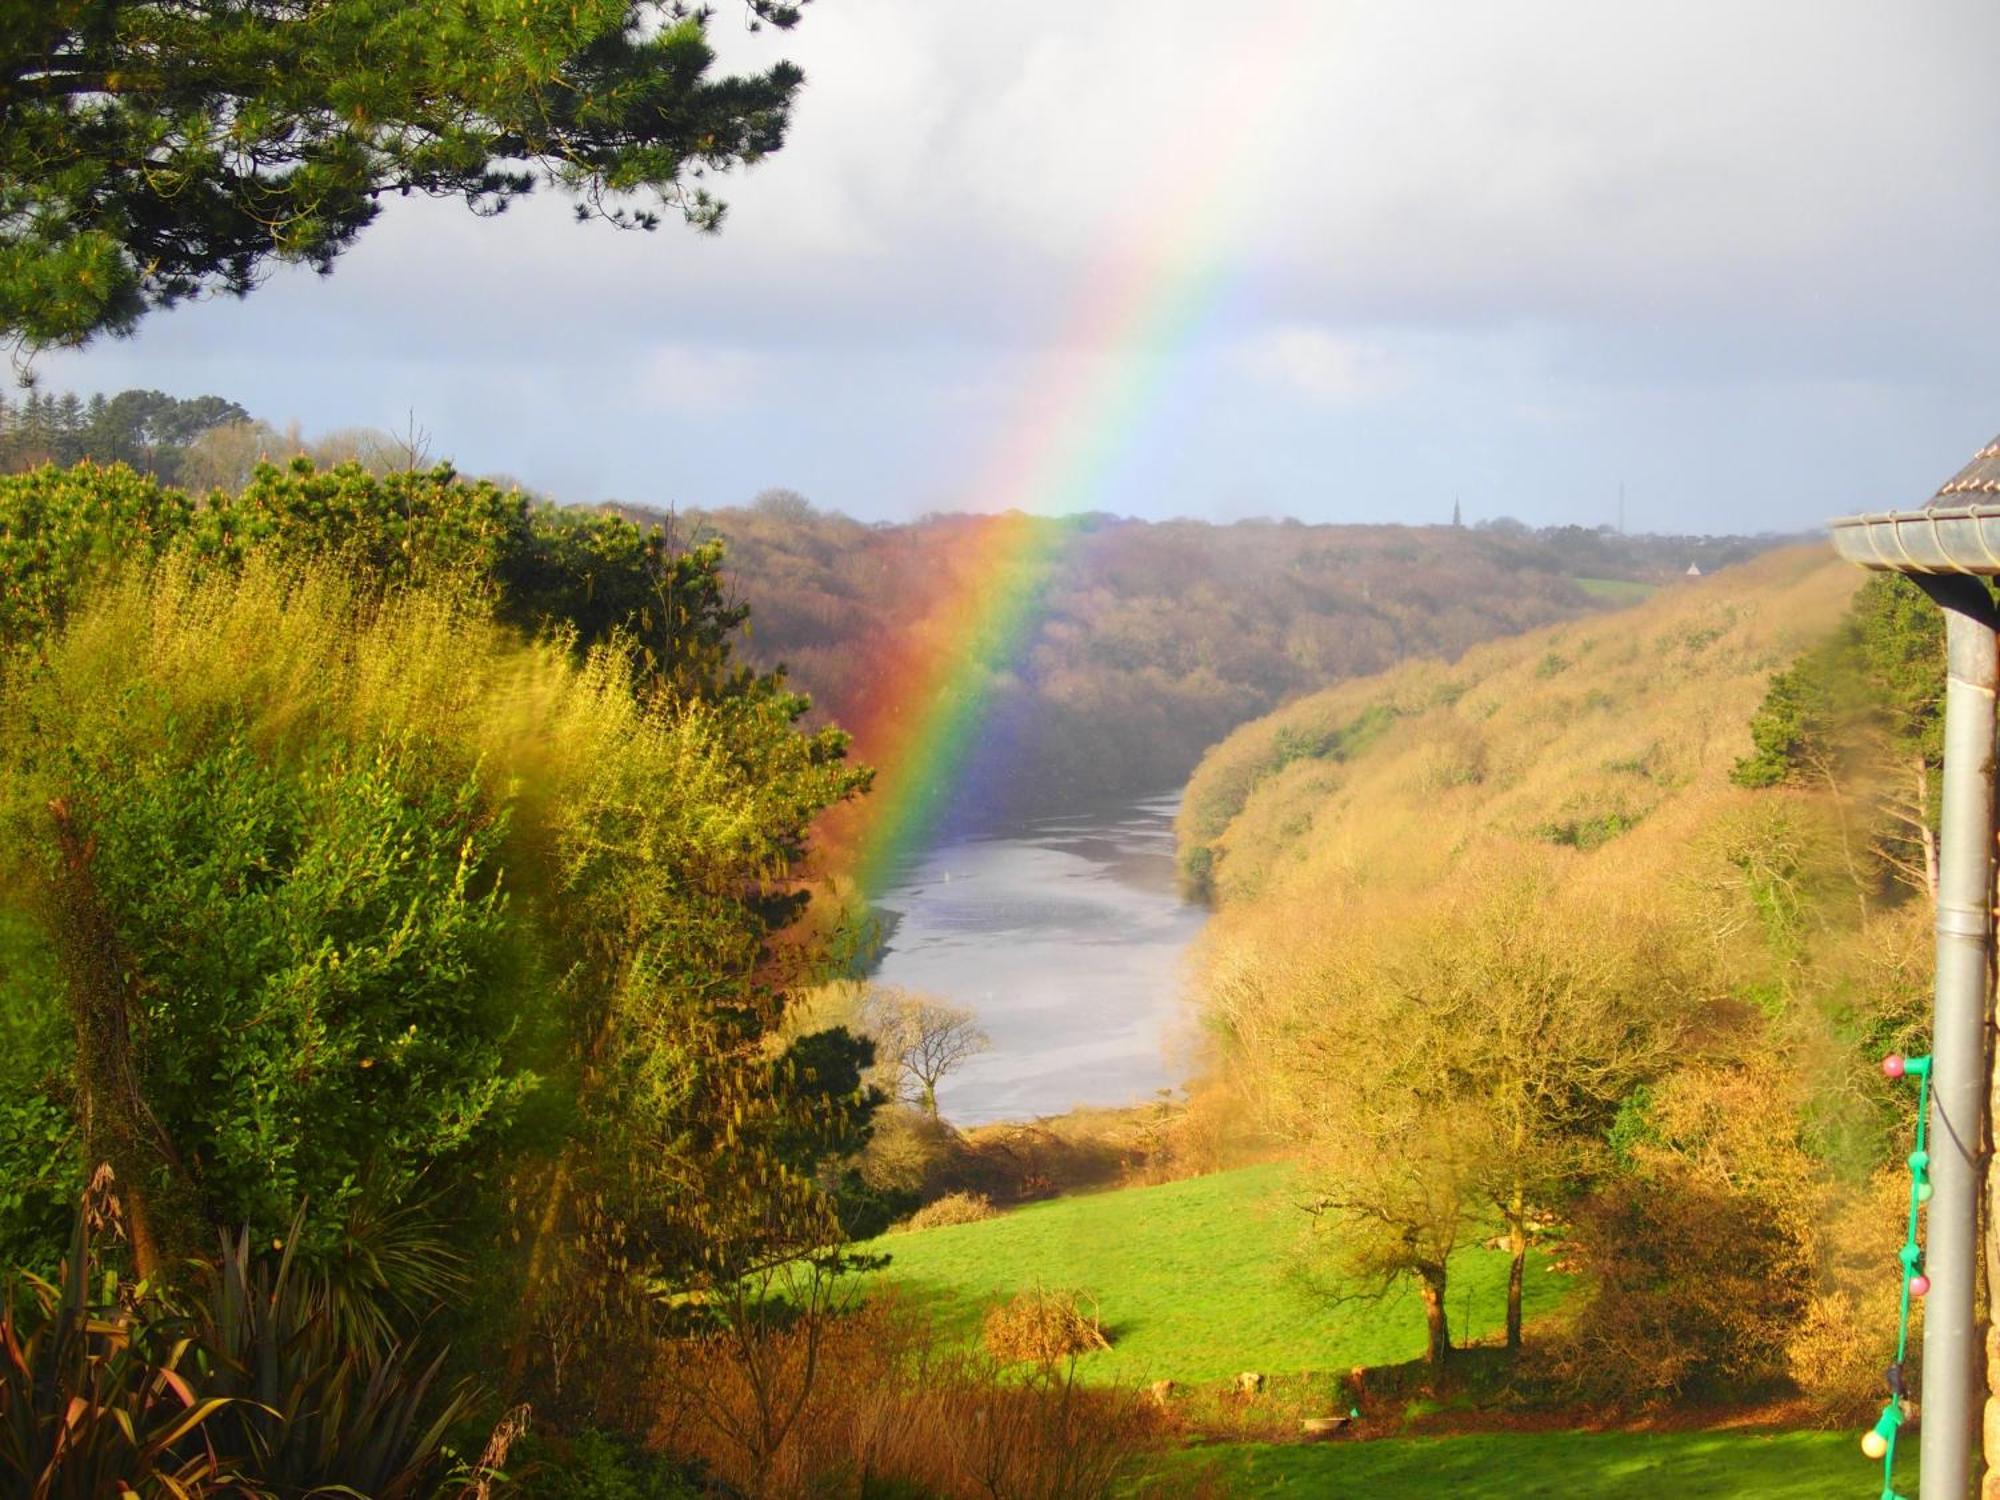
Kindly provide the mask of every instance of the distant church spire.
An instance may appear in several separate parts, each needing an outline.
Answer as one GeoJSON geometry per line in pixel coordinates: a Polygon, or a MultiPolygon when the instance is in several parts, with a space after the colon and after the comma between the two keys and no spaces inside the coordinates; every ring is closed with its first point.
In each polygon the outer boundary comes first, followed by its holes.
{"type": "Polygon", "coordinates": [[[1460,504],[1458,498],[1455,494],[1452,519],[1452,527],[1462,529],[1463,524],[1460,504]]]}

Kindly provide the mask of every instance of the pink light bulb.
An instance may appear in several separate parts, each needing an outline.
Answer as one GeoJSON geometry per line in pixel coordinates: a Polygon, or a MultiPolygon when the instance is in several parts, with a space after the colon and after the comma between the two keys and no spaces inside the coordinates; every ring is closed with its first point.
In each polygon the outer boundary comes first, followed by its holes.
{"type": "Polygon", "coordinates": [[[1930,1283],[1927,1275],[1919,1274],[1912,1278],[1909,1284],[1909,1290],[1913,1296],[1921,1297],[1927,1294],[1930,1288],[1930,1283]]]}
{"type": "Polygon", "coordinates": [[[1899,1080],[1905,1075],[1905,1060],[1900,1054],[1892,1053],[1883,1058],[1881,1069],[1885,1077],[1892,1081],[1899,1080]]]}

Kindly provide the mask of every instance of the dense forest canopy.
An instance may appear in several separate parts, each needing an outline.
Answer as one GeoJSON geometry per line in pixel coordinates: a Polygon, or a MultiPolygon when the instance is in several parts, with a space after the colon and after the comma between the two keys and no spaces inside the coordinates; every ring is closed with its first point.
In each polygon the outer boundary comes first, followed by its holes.
{"type": "Polygon", "coordinates": [[[0,393],[0,473],[17,473],[48,463],[68,465],[87,459],[102,464],[121,463],[174,484],[182,479],[182,466],[190,448],[217,430],[247,425],[250,415],[234,402],[213,395],[181,399],[153,390],[125,390],[108,397],[100,392],[86,399],[73,392],[46,393],[32,389],[12,398],[0,393]]]}
{"type": "MultiPolygon", "coordinates": [[[[1204,752],[1236,726],[1297,696],[1416,657],[1452,658],[1482,641],[1626,603],[1696,567],[1708,574],[1773,546],[1776,538],[1639,536],[1576,526],[1534,529],[1504,518],[1472,526],[1307,525],[1296,521],[1148,522],[1099,514],[1071,523],[1026,638],[986,685],[976,757],[949,789],[956,801],[933,810],[945,826],[1082,806],[1178,786],[1204,752]]],[[[938,634],[983,584],[983,518],[937,514],[909,524],[871,524],[820,509],[781,489],[743,507],[707,510],[618,505],[612,511],[667,530],[680,545],[725,541],[729,589],[756,622],[735,644],[747,662],[786,670],[814,698],[816,719],[869,734],[886,669],[912,640],[938,634]]],[[[126,391],[108,397],[36,392],[0,404],[0,473],[51,462],[119,462],[194,491],[248,487],[259,464],[306,453],[323,467],[351,461],[381,475],[430,467],[428,436],[413,423],[403,434],[351,428],[307,440],[295,426],[282,432],[221,397],[126,391]]],[[[863,738],[864,759],[885,750],[863,738]]]]}
{"type": "MultiPolygon", "coordinates": [[[[1691,563],[1708,572],[1755,555],[1770,539],[1638,537],[1572,526],[1535,531],[1511,522],[1480,527],[1324,526],[1285,521],[1155,523],[1098,515],[1080,521],[1041,599],[1041,613],[1011,670],[996,681],[958,804],[940,812],[970,822],[1011,813],[1068,808],[1178,786],[1206,749],[1240,724],[1293,697],[1415,657],[1453,658],[1479,642],[1590,613],[1682,576],[1691,563]]],[[[683,530],[726,538],[731,584],[757,611],[745,651],[763,665],[783,664],[833,722],[867,699],[896,636],[924,630],[980,584],[979,520],[940,514],[911,524],[872,525],[817,509],[781,491],[747,508],[682,513],[683,530]]]]}

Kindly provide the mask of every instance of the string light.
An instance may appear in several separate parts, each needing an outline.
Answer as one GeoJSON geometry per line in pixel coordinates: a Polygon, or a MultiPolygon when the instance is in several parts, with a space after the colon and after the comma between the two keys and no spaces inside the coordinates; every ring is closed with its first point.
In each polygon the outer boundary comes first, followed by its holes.
{"type": "Polygon", "coordinates": [[[1905,1385],[1904,1376],[1912,1301],[1927,1294],[1931,1284],[1922,1269],[1923,1257],[1918,1238],[1920,1208],[1932,1195],[1926,1137],[1931,1060],[1929,1056],[1909,1058],[1891,1053],[1882,1063],[1883,1074],[1893,1082],[1914,1077],[1920,1084],[1914,1148],[1907,1159],[1911,1180],[1906,1238],[1898,1256],[1901,1269],[1901,1288],[1895,1361],[1886,1372],[1890,1398],[1874,1426],[1862,1437],[1861,1446],[1866,1457],[1883,1463],[1883,1486],[1879,1500],[1906,1500],[1892,1487],[1897,1437],[1904,1420],[1905,1385]]]}

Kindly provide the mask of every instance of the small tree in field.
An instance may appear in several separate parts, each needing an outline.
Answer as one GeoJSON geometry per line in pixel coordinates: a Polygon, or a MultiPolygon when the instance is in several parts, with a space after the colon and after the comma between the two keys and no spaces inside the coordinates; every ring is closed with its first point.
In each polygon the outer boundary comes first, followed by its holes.
{"type": "Polygon", "coordinates": [[[1471,1223],[1477,1186],[1490,1158],[1491,1141],[1476,1110],[1432,1108],[1421,1097],[1384,1079],[1381,1087],[1358,1086],[1336,1106],[1347,1121],[1335,1139],[1346,1144],[1314,1154],[1314,1181],[1322,1195],[1308,1207],[1317,1229],[1331,1240],[1330,1267],[1341,1281],[1335,1297],[1383,1296],[1400,1283],[1415,1282],[1426,1317],[1426,1357],[1434,1382],[1443,1378],[1452,1344],[1447,1311],[1449,1260],[1471,1223]]]}
{"type": "Polygon", "coordinates": [[[1624,1097],[1666,1062],[1676,1032],[1667,1019],[1671,969],[1654,951],[1643,925],[1559,896],[1546,882],[1529,875],[1474,883],[1470,900],[1402,931],[1385,973],[1416,1027],[1436,1047],[1427,1079],[1411,1080],[1416,1093],[1475,1111],[1495,1147],[1476,1171],[1475,1191],[1501,1215],[1511,1257],[1506,1322],[1508,1348],[1521,1346],[1523,1286],[1531,1219],[1538,1213],[1561,1212],[1591,1180],[1602,1163],[1602,1137],[1624,1097]]]}
{"type": "Polygon", "coordinates": [[[1213,1006],[1228,1028],[1232,1048],[1273,1113],[1274,1128],[1309,1145],[1320,1221],[1337,1229],[1340,1266],[1365,1280],[1415,1279],[1431,1307],[1433,1359],[1449,1347],[1441,1308],[1446,1259],[1466,1222],[1504,1227],[1511,1263],[1505,1328],[1510,1349],[1520,1347],[1526,1264],[1533,1222],[1562,1214],[1599,1179],[1607,1163],[1603,1140],[1623,1101],[1667,1064],[1685,1006],[1655,926],[1557,880],[1561,868],[1523,871],[1472,861],[1443,897],[1373,905],[1332,934],[1245,956],[1211,980],[1213,1006]]]}
{"type": "Polygon", "coordinates": [[[864,1027],[876,1038],[880,1060],[895,1070],[895,1093],[921,1106],[933,1119],[938,1116],[937,1089],[943,1079],[971,1057],[987,1049],[991,1043],[972,1010],[891,987],[872,990],[863,1002],[864,1027]]]}

